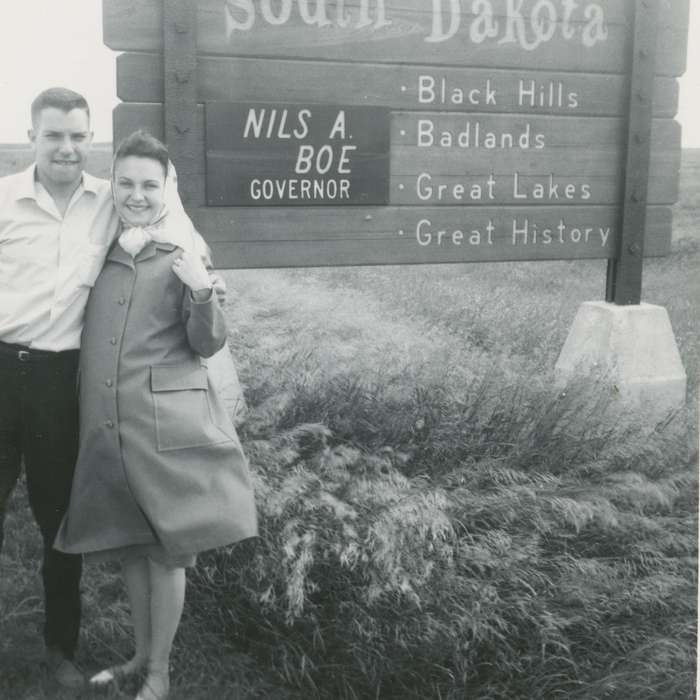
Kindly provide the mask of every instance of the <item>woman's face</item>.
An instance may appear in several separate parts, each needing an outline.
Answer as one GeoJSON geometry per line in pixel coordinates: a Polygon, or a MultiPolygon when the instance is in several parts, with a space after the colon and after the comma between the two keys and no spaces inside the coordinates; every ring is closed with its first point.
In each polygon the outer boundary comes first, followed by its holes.
{"type": "Polygon", "coordinates": [[[151,158],[138,156],[127,156],[116,161],[114,176],[114,189],[115,205],[119,216],[133,226],[144,226],[154,221],[160,213],[163,205],[164,197],[165,173],[161,163],[151,158]]]}

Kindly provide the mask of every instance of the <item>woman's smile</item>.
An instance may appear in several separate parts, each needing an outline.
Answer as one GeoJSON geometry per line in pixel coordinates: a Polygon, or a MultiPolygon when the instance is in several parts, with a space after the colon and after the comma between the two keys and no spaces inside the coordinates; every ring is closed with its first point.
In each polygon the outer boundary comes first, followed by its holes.
{"type": "Polygon", "coordinates": [[[132,204],[127,204],[126,207],[130,210],[134,212],[142,212],[148,209],[150,209],[150,205],[144,205],[136,204],[130,203],[132,204]]]}

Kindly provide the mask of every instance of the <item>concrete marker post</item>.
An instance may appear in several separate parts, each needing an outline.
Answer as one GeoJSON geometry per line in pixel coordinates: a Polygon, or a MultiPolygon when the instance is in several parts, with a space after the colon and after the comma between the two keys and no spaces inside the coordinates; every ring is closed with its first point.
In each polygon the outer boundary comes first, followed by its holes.
{"type": "Polygon", "coordinates": [[[585,302],[580,306],[555,366],[555,374],[561,382],[579,375],[600,375],[609,390],[611,399],[621,401],[632,410],[647,414],[654,419],[661,419],[670,412],[684,406],[687,381],[667,311],[661,306],[642,303],[637,305],[624,306],[602,302],[585,302]]]}

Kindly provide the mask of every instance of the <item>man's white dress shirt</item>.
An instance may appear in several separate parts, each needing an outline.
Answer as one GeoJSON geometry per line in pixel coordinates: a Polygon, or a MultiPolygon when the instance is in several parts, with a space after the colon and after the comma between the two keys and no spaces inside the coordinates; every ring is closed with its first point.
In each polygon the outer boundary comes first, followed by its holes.
{"type": "Polygon", "coordinates": [[[102,266],[117,229],[117,218],[114,212],[110,183],[85,173],[63,216],[59,213],[51,196],[35,177],[35,165],[22,172],[0,178],[0,341],[48,351],[60,351],[79,348],[85,308],[89,292],[102,266]]]}

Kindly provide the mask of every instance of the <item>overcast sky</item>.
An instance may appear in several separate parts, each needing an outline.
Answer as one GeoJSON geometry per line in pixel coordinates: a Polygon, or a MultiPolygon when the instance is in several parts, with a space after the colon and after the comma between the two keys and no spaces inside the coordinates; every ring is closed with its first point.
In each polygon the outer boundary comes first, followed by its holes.
{"type": "MultiPolygon", "coordinates": [[[[101,0],[30,0],[23,2],[0,0],[0,95],[4,111],[0,126],[0,143],[25,143],[29,119],[28,112],[30,102],[37,93],[50,85],[62,85],[70,87],[85,95],[92,108],[95,137],[98,141],[111,141],[111,110],[117,103],[114,59],[116,54],[102,45],[101,0]]],[[[686,74],[681,78],[680,107],[678,118],[683,127],[683,147],[700,147],[700,0],[691,0],[691,13],[687,69],[686,74]]]]}

